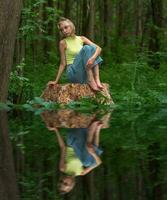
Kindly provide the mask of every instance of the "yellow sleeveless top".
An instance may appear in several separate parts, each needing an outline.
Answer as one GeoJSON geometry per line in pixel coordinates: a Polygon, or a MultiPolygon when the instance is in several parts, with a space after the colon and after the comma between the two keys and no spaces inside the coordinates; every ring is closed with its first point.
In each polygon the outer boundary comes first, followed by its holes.
{"type": "Polygon", "coordinates": [[[83,171],[83,167],[82,163],[76,155],[73,148],[69,147],[67,147],[66,162],[66,166],[65,173],[69,175],[73,175],[74,174],[76,176],[81,175],[82,171],[83,171]]]}
{"type": "Polygon", "coordinates": [[[68,37],[64,39],[66,43],[67,47],[65,51],[66,61],[67,65],[72,64],[75,58],[75,57],[79,52],[83,46],[83,42],[80,36],[70,37],[72,36],[68,37]]]}

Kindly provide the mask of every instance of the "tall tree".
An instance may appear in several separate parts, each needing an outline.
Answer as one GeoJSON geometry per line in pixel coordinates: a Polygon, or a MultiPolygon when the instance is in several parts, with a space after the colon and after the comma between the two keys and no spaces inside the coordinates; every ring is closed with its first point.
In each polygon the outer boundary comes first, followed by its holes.
{"type": "Polygon", "coordinates": [[[22,0],[0,0],[0,82],[1,80],[0,87],[0,100],[1,102],[5,102],[7,98],[8,90],[9,75],[11,70],[11,67],[13,62],[13,58],[15,41],[19,23],[21,10],[22,4],[22,0]]]}
{"type": "Polygon", "coordinates": [[[121,37],[123,34],[123,22],[124,14],[123,16],[124,10],[124,4],[123,0],[119,0],[117,3],[116,7],[117,6],[116,10],[117,8],[117,26],[116,27],[117,31],[116,29],[117,33],[117,37],[120,38],[121,38],[121,37]]]}
{"type": "Polygon", "coordinates": [[[135,0],[135,6],[134,4],[135,8],[134,11],[135,9],[135,18],[136,22],[135,22],[136,24],[135,29],[135,33],[137,41],[138,41],[138,38],[140,38],[142,34],[142,4],[143,4],[142,0],[135,0]]]}
{"type": "Polygon", "coordinates": [[[83,13],[82,11],[83,16],[82,21],[82,34],[93,40],[94,39],[94,35],[95,21],[95,2],[94,0],[88,1],[90,0],[85,0],[82,5],[82,9],[83,13]]]}
{"type": "Polygon", "coordinates": [[[18,187],[16,179],[16,175],[14,167],[14,163],[13,156],[12,148],[9,137],[8,126],[8,120],[6,111],[0,111],[0,154],[0,199],[7,200],[19,200],[19,194],[18,187]]]}
{"type": "Polygon", "coordinates": [[[151,8],[152,24],[150,32],[149,47],[149,52],[151,52],[150,63],[153,67],[153,68],[158,69],[160,66],[160,61],[158,55],[155,54],[160,51],[161,45],[161,38],[162,28],[163,10],[163,0],[155,1],[157,0],[151,0],[151,8]]]}
{"type": "Polygon", "coordinates": [[[83,14],[82,21],[82,34],[87,36],[87,29],[88,15],[88,4],[87,0],[83,0],[82,7],[82,16],[83,14]]]}
{"type": "Polygon", "coordinates": [[[104,24],[106,24],[104,32],[104,43],[109,49],[110,45],[111,34],[112,20],[112,8],[111,1],[109,0],[105,0],[104,3],[104,24]]]}
{"type": "Polygon", "coordinates": [[[71,16],[71,11],[70,13],[71,9],[71,2],[72,4],[71,0],[65,0],[65,4],[64,15],[66,18],[70,18],[71,16]]]}
{"type": "Polygon", "coordinates": [[[88,20],[88,29],[87,34],[88,32],[88,37],[89,37],[93,40],[94,39],[94,35],[95,21],[95,10],[96,12],[95,5],[95,0],[91,0],[89,3],[89,7],[88,20]]]}

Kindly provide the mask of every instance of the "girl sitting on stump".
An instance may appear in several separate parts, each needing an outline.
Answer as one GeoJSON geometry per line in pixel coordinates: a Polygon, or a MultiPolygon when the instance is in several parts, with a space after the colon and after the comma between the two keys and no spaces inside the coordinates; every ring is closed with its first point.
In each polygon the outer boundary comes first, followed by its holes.
{"type": "Polygon", "coordinates": [[[89,85],[93,91],[99,91],[104,89],[104,87],[101,82],[100,80],[99,73],[99,66],[102,62],[102,60],[100,56],[99,56],[101,52],[101,48],[97,45],[85,37],[83,36],[77,36],[75,33],[75,27],[71,20],[62,17],[58,23],[58,27],[63,38],[59,43],[59,47],[61,60],[60,63],[58,72],[55,81],[51,81],[47,84],[49,85],[53,85],[57,84],[66,66],[67,66],[66,73],[67,71],[67,76],[69,80],[69,82],[74,83],[79,83],[83,84],[85,83],[89,84],[89,85]]]}

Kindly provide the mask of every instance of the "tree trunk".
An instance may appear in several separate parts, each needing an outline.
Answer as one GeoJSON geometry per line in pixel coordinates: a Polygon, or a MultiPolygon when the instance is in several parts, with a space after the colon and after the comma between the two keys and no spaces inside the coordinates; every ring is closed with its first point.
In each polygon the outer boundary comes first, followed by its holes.
{"type": "Polygon", "coordinates": [[[8,92],[8,87],[9,77],[13,60],[15,41],[17,32],[20,18],[21,9],[22,5],[22,1],[20,0],[0,0],[0,78],[1,82],[0,87],[0,100],[1,102],[5,102],[7,98],[8,92]]]}
{"type": "Polygon", "coordinates": [[[145,14],[145,16],[143,18],[143,23],[142,27],[141,40],[139,45],[140,51],[141,53],[143,50],[143,49],[146,45],[145,44],[146,42],[145,41],[147,37],[148,33],[148,25],[150,22],[150,14],[151,10],[150,12],[150,6],[149,5],[144,9],[146,9],[145,14]]]}
{"type": "Polygon", "coordinates": [[[89,4],[89,8],[88,23],[88,37],[93,40],[94,40],[94,36],[95,36],[94,32],[95,26],[95,9],[96,11],[95,6],[95,0],[91,0],[89,4]]]}
{"type": "Polygon", "coordinates": [[[149,155],[148,153],[149,159],[149,176],[149,180],[151,184],[149,185],[153,186],[151,188],[150,199],[156,200],[161,199],[162,199],[162,181],[161,183],[159,179],[160,175],[161,168],[160,161],[157,159],[160,155],[160,144],[158,143],[152,143],[148,148],[149,155]]]}
{"type": "Polygon", "coordinates": [[[136,0],[135,3],[135,10],[134,8],[135,12],[136,23],[135,30],[136,40],[136,44],[138,44],[139,39],[142,35],[142,2],[143,4],[142,0],[136,0]]]}
{"type": "Polygon", "coordinates": [[[107,51],[106,51],[107,53],[110,52],[111,40],[111,36],[112,20],[112,8],[111,1],[109,0],[105,0],[103,1],[104,7],[104,13],[103,17],[105,18],[103,18],[104,30],[103,36],[104,46],[105,46],[107,51]]]}
{"type": "Polygon", "coordinates": [[[95,21],[95,1],[93,0],[90,1],[86,0],[84,2],[83,0],[82,9],[82,34],[91,39],[92,40],[94,40],[94,37],[95,33],[94,35],[95,21]]]}
{"type": "Polygon", "coordinates": [[[19,200],[19,193],[17,184],[15,171],[14,167],[14,163],[12,149],[11,144],[9,140],[8,125],[7,113],[4,111],[0,111],[0,154],[0,199],[5,200],[19,200]]]}
{"type": "Polygon", "coordinates": [[[119,0],[117,4],[117,27],[116,25],[117,31],[117,36],[119,40],[122,36],[123,32],[123,15],[124,11],[123,6],[123,0],[119,0]]]}
{"type": "Polygon", "coordinates": [[[88,5],[87,0],[83,0],[82,9],[82,34],[86,36],[87,36],[87,30],[88,16],[88,5]]]}
{"type": "Polygon", "coordinates": [[[160,59],[158,55],[159,54],[155,54],[160,51],[161,46],[160,42],[161,43],[162,26],[163,12],[163,0],[158,0],[160,1],[155,0],[151,0],[151,6],[152,24],[150,33],[149,48],[150,55],[149,56],[150,60],[149,63],[154,69],[159,69],[160,65],[160,59]]]}
{"type": "MultiPolygon", "coordinates": [[[[48,42],[46,38],[44,38],[43,41],[43,63],[47,63],[48,57],[48,42]]],[[[47,5],[47,2],[46,2],[44,3],[43,4],[43,21],[46,21],[48,16],[47,15],[46,9],[47,5]]],[[[47,32],[48,27],[47,26],[46,24],[45,31],[47,32]]],[[[46,36],[46,32],[45,34],[44,32],[44,36],[46,36]]]]}
{"type": "Polygon", "coordinates": [[[65,6],[64,11],[64,15],[66,18],[70,18],[71,16],[71,12],[70,12],[72,8],[71,9],[71,4],[72,4],[71,0],[65,0],[65,6]]]}

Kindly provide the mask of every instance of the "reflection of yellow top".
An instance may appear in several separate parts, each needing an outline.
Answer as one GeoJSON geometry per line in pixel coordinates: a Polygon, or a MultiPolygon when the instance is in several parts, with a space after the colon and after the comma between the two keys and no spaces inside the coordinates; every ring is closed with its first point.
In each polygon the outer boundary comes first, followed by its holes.
{"type": "Polygon", "coordinates": [[[66,162],[66,166],[65,173],[69,175],[73,175],[78,176],[76,175],[81,175],[81,173],[83,170],[83,166],[81,162],[77,157],[73,149],[74,148],[68,147],[67,146],[66,162]]]}
{"type": "Polygon", "coordinates": [[[66,61],[67,65],[72,64],[76,55],[77,55],[83,46],[83,42],[80,36],[76,36],[74,37],[68,37],[63,39],[65,40],[67,47],[65,51],[66,59],[66,61]]]}

